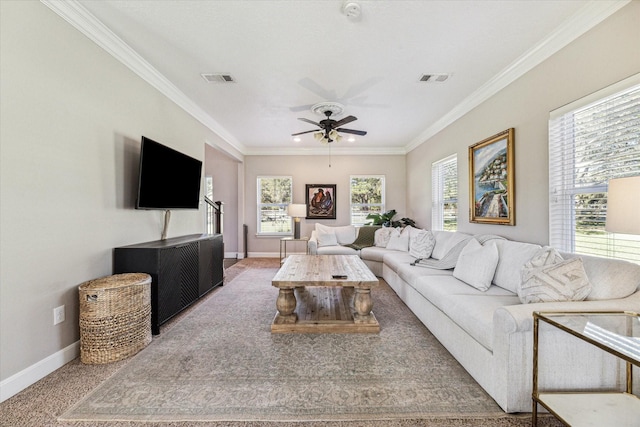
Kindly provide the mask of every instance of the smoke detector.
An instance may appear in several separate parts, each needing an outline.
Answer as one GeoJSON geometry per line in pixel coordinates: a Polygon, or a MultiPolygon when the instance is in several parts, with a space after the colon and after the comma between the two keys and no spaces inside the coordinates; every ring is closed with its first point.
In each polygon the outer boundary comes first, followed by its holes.
{"type": "Polygon", "coordinates": [[[342,11],[347,17],[349,19],[353,21],[357,20],[360,16],[361,14],[361,8],[359,4],[355,2],[345,2],[343,6],[342,11]]]}

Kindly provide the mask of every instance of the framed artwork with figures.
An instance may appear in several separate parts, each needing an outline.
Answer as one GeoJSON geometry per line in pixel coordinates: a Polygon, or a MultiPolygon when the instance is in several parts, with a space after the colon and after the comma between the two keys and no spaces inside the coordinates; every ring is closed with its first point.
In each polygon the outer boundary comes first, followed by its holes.
{"type": "Polygon", "coordinates": [[[336,219],[336,184],[306,184],[306,193],[305,197],[306,203],[306,219],[336,219]]]}
{"type": "Polygon", "coordinates": [[[469,168],[470,202],[469,206],[470,214],[470,222],[478,223],[508,225],[515,225],[515,175],[514,152],[514,128],[510,128],[491,137],[477,143],[469,147],[469,168]]]}

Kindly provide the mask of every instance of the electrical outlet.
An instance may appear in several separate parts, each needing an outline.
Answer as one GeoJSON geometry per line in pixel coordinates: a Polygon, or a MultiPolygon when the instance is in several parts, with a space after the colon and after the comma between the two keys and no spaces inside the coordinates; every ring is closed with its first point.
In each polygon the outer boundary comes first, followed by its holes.
{"type": "Polygon", "coordinates": [[[53,324],[56,325],[65,321],[65,306],[63,305],[53,309],[53,324]]]}

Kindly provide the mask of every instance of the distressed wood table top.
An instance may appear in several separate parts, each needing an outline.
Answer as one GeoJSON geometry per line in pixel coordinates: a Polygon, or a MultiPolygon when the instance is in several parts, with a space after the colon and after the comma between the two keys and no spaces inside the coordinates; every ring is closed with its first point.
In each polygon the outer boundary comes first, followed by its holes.
{"type": "Polygon", "coordinates": [[[360,288],[371,288],[377,286],[379,282],[377,278],[357,255],[290,255],[272,281],[272,285],[279,288],[291,288],[303,286],[338,286],[360,288]],[[347,279],[333,279],[332,275],[344,275],[347,279]]]}

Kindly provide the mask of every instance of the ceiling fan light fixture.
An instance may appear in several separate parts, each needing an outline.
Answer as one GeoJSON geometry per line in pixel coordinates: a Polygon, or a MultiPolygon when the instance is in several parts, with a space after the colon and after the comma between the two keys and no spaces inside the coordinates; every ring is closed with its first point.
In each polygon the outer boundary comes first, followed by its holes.
{"type": "Polygon", "coordinates": [[[320,131],[319,132],[315,132],[313,135],[316,140],[320,141],[324,139],[324,132],[320,131]]]}

